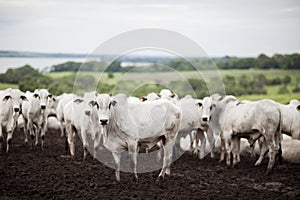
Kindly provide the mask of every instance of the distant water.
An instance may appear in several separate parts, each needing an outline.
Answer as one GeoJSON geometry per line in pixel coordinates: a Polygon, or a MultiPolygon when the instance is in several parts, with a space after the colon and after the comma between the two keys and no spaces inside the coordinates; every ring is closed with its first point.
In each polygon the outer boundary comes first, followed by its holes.
{"type": "Polygon", "coordinates": [[[54,65],[64,63],[69,61],[78,62],[83,62],[86,60],[83,58],[46,58],[34,57],[30,58],[20,57],[0,57],[0,73],[4,73],[9,68],[16,68],[21,67],[28,64],[29,65],[41,71],[46,70],[46,71],[49,70],[52,65],[54,65]]]}

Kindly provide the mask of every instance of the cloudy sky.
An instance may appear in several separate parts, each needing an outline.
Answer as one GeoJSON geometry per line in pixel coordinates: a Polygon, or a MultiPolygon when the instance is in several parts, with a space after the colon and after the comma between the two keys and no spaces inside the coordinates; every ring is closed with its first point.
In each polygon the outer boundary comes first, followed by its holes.
{"type": "Polygon", "coordinates": [[[63,0],[0,0],[0,50],[17,50],[50,52],[83,53],[90,53],[103,42],[114,36],[124,32],[140,28],[162,28],[178,32],[197,42],[211,56],[235,55],[240,56],[256,56],[261,52],[271,55],[275,53],[289,53],[300,52],[300,0],[254,0],[250,1],[236,0],[225,1],[221,0],[212,1],[192,0],[188,1],[168,0],[164,1],[158,0],[120,0],[116,1],[110,0],[95,0],[85,1],[75,0],[71,1],[63,0]]]}

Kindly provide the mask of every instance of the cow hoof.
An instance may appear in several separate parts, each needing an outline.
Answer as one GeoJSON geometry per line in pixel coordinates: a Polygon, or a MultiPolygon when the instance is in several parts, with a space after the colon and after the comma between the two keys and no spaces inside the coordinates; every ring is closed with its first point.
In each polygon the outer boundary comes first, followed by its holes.
{"type": "Polygon", "coordinates": [[[232,168],[237,168],[239,164],[239,162],[238,163],[234,163],[232,166],[234,167],[232,168]]]}
{"type": "Polygon", "coordinates": [[[267,176],[271,174],[272,170],[273,169],[267,169],[266,174],[267,176]]]}
{"type": "Polygon", "coordinates": [[[256,166],[260,166],[261,164],[261,162],[257,162],[253,165],[256,166]]]}
{"type": "Polygon", "coordinates": [[[155,182],[157,184],[161,184],[161,182],[162,182],[164,178],[162,176],[158,176],[158,177],[155,182]]]}
{"type": "Polygon", "coordinates": [[[133,183],[138,183],[138,177],[136,175],[132,176],[132,179],[131,179],[133,183]]]}

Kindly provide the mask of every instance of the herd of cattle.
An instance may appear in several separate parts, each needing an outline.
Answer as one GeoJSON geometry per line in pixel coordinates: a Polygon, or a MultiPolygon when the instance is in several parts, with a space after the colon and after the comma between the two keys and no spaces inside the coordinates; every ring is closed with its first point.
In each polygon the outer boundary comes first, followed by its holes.
{"type": "Polygon", "coordinates": [[[50,94],[47,89],[37,89],[33,92],[23,92],[17,89],[8,89],[0,91],[0,151],[4,140],[3,131],[7,133],[7,139],[6,152],[8,153],[14,131],[17,127],[24,126],[24,133],[25,143],[28,143],[28,135],[30,135],[30,146],[37,145],[41,138],[41,146],[43,150],[45,135],[48,129],[59,127],[62,136],[66,135],[71,157],[75,156],[75,138],[78,134],[82,140],[84,152],[83,159],[86,159],[89,142],[88,137],[93,141],[94,155],[101,144],[112,153],[116,166],[115,176],[117,181],[120,181],[120,169],[121,153],[127,150],[133,163],[133,171],[137,180],[137,154],[139,153],[141,144],[145,145],[147,152],[155,146],[163,149],[163,165],[158,180],[170,174],[174,146],[179,144],[184,150],[190,150],[197,154],[201,160],[210,152],[212,158],[218,147],[221,153],[221,161],[226,160],[227,165],[237,165],[240,161],[240,156],[246,145],[253,156],[257,151],[259,158],[254,165],[260,165],[267,152],[269,160],[266,173],[270,173],[274,165],[276,156],[292,162],[300,163],[300,101],[292,99],[288,105],[284,105],[271,100],[247,101],[240,101],[232,95],[223,96],[216,94],[200,99],[195,99],[188,95],[181,99],[169,90],[165,89],[158,93],[151,93],[141,98],[131,97],[121,94],[114,96],[107,94],[99,94],[95,92],[87,92],[81,97],[74,94],[64,94],[57,96],[50,94]],[[285,140],[287,134],[290,138],[285,140]]]}

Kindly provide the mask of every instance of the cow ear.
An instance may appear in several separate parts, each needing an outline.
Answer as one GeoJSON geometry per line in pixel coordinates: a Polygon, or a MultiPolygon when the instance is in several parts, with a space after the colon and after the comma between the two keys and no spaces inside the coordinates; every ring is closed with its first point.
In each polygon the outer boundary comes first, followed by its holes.
{"type": "Polygon", "coordinates": [[[52,98],[53,95],[51,93],[47,95],[49,96],[47,97],[52,98]]]}
{"type": "Polygon", "coordinates": [[[99,109],[99,105],[98,105],[97,101],[92,100],[92,101],[89,102],[89,105],[93,106],[97,106],[97,109],[99,109]]]}
{"type": "Polygon", "coordinates": [[[39,96],[39,95],[35,93],[33,96],[33,97],[38,98],[39,96]]]}
{"type": "Polygon", "coordinates": [[[73,101],[78,104],[84,101],[82,100],[84,99],[79,98],[73,101]]]}
{"type": "Polygon", "coordinates": [[[158,92],[157,95],[158,97],[162,97],[161,96],[158,92]]]}
{"type": "Polygon", "coordinates": [[[139,99],[143,102],[147,100],[147,97],[144,96],[139,99]]]}
{"type": "Polygon", "coordinates": [[[201,107],[203,104],[204,103],[200,100],[198,100],[196,104],[197,106],[201,107]]]}
{"type": "Polygon", "coordinates": [[[112,97],[112,93],[110,93],[109,96],[112,97]]]}
{"type": "Polygon", "coordinates": [[[21,95],[20,97],[22,101],[28,101],[27,97],[25,95],[21,95]]]}
{"type": "Polygon", "coordinates": [[[300,110],[300,106],[299,104],[296,108],[299,112],[300,110]]]}
{"type": "Polygon", "coordinates": [[[3,101],[7,101],[12,97],[10,95],[6,95],[3,99],[3,101]]]}
{"type": "Polygon", "coordinates": [[[173,98],[177,95],[174,93],[171,95],[169,96],[172,98],[173,98]]]}

